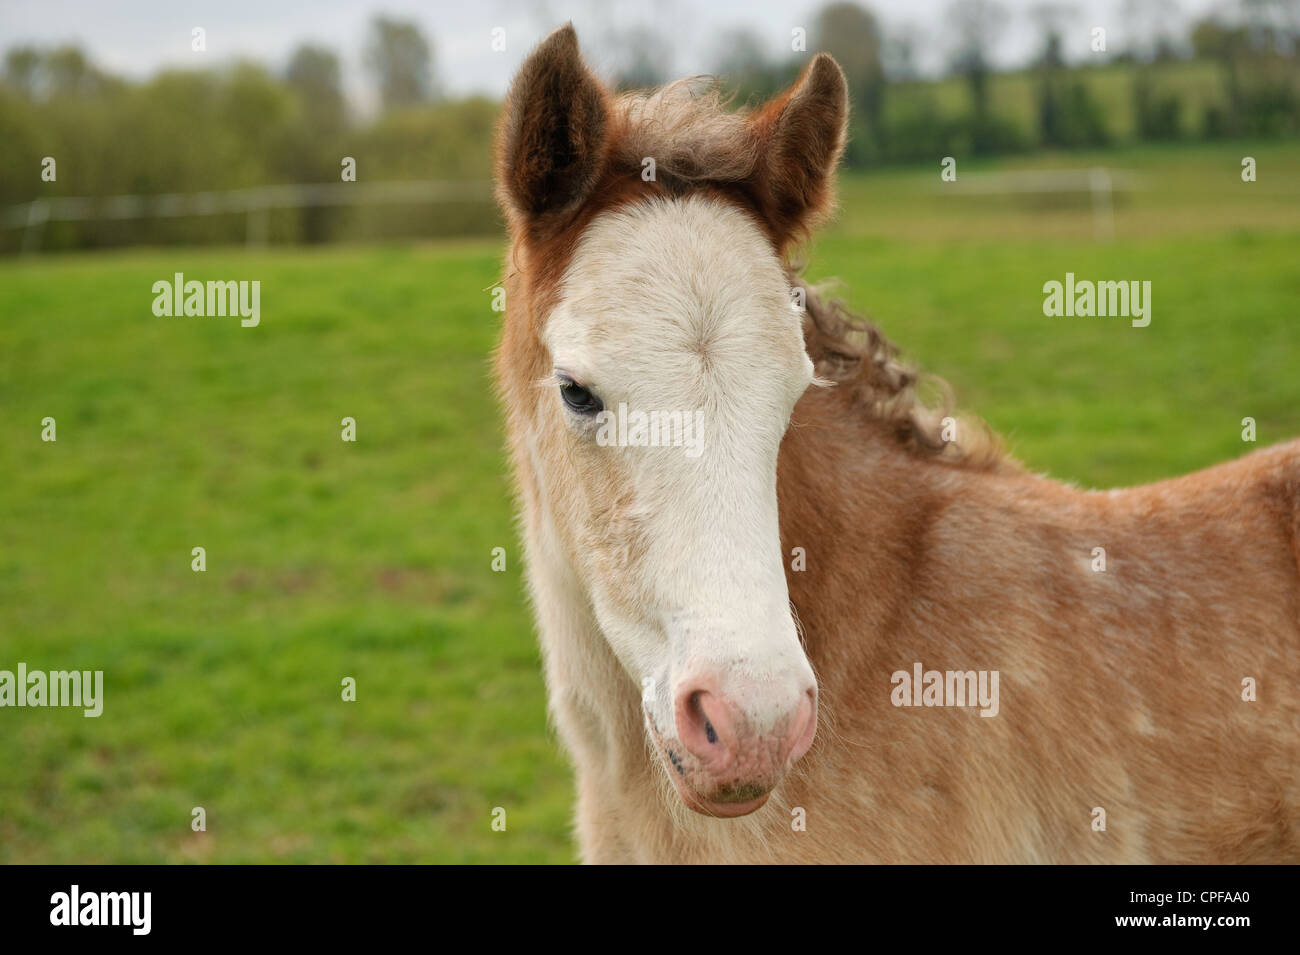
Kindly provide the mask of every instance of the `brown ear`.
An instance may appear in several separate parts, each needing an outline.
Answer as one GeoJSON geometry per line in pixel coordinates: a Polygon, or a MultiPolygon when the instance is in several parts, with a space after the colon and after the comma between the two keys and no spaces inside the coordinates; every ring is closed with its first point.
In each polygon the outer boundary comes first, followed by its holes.
{"type": "Polygon", "coordinates": [[[571,23],[552,32],[526,59],[513,81],[508,94],[497,142],[498,198],[509,214],[522,219],[529,231],[538,236],[558,227],[587,197],[603,170],[609,111],[606,91],[583,62],[571,23]]]}
{"type": "Polygon", "coordinates": [[[833,173],[845,145],[849,106],[846,81],[842,70],[831,56],[822,52],[814,58],[791,89],[756,112],[751,121],[761,153],[755,176],[758,195],[764,213],[783,243],[806,233],[829,213],[833,205],[833,173]]]}

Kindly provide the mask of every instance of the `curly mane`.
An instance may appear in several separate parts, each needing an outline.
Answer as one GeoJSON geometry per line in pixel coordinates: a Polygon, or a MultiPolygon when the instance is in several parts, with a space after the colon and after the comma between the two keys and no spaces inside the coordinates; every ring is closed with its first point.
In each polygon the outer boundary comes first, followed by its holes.
{"type": "Polygon", "coordinates": [[[975,468],[988,470],[1019,467],[1007,454],[999,437],[981,420],[963,416],[956,419],[956,440],[944,440],[944,419],[953,414],[952,390],[942,378],[923,374],[900,359],[898,350],[871,321],[850,312],[843,302],[825,295],[825,285],[813,287],[793,278],[792,283],[805,290],[804,336],[806,348],[818,375],[846,391],[851,405],[884,425],[897,440],[914,453],[975,468]],[[928,404],[917,391],[921,386],[937,392],[937,401],[928,404]]]}

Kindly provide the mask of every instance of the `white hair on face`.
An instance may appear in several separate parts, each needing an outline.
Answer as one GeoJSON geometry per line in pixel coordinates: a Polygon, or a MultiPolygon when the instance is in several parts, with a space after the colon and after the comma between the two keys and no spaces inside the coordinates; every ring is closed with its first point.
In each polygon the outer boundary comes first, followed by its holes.
{"type": "MultiPolygon", "coordinates": [[[[704,445],[697,461],[672,448],[596,448],[594,438],[562,407],[571,451],[580,461],[581,485],[566,492],[588,502],[570,513],[577,526],[565,528],[585,564],[582,572],[601,631],[632,678],[672,683],[688,661],[705,661],[723,680],[744,666],[746,680],[767,689],[754,695],[749,716],[757,732],[769,730],[795,692],[789,688],[812,678],[790,615],[780,544],[775,484],[777,454],[794,405],[813,377],[783,266],[767,235],[745,211],[724,200],[695,195],[682,198],[653,198],[602,213],[586,229],[572,257],[542,336],[556,367],[596,393],[609,411],[620,405],[647,411],[704,413],[704,445]]],[[[670,696],[648,704],[659,727],[673,727],[670,696]]]]}

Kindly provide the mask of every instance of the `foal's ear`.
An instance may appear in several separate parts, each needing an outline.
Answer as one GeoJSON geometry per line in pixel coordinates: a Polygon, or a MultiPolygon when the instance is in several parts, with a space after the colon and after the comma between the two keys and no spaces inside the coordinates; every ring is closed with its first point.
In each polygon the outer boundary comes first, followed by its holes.
{"type": "Polygon", "coordinates": [[[510,214],[520,217],[534,235],[543,235],[563,222],[587,197],[603,170],[609,111],[606,91],[582,60],[574,27],[570,24],[553,31],[528,57],[513,80],[508,94],[497,142],[498,199],[510,214]]]}
{"type": "Polygon", "coordinates": [[[845,144],[849,106],[846,80],[841,69],[830,55],[822,52],[810,62],[792,88],[756,112],[751,120],[762,154],[757,167],[756,186],[764,213],[783,242],[806,233],[830,212],[833,202],[833,174],[845,144]]]}

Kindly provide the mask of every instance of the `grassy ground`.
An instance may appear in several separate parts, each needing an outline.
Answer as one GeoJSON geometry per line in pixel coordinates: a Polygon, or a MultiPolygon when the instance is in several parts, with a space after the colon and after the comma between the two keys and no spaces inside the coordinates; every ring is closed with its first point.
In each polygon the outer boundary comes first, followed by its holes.
{"type": "MultiPolygon", "coordinates": [[[[499,272],[496,242],[258,253],[179,249],[0,263],[0,669],[104,669],[104,716],[70,710],[0,709],[0,862],[289,861],[571,861],[569,773],[546,725],[537,653],[524,600],[487,356],[498,325],[487,290],[499,272]],[[193,278],[261,280],[262,325],[243,329],[235,319],[155,318],[150,287],[178,270],[193,278]],[[43,417],[57,418],[57,443],[39,440],[43,417]],[[357,419],[357,443],[340,441],[342,417],[357,419]],[[507,572],[490,572],[492,547],[507,549],[507,572]],[[189,569],[194,546],[207,548],[207,572],[189,569]],[[206,809],[207,832],[190,831],[191,809],[206,809]],[[340,681],[356,678],[357,702],[341,701],[340,681]],[[506,809],[507,831],[491,830],[493,807],[506,809]]],[[[1241,185],[1232,149],[1122,155],[1109,162],[1149,173],[1150,186],[1117,212],[1115,242],[1094,242],[1087,205],[1044,208],[938,192],[937,168],[850,180],[840,221],[811,250],[813,276],[837,275],[907,353],[954,384],[963,405],[987,417],[1031,466],[1092,487],[1173,475],[1242,454],[1240,418],[1255,416],[1262,444],[1300,433],[1299,194],[1281,171],[1296,169],[1300,149],[1260,150],[1260,182],[1241,185]],[[1153,282],[1153,322],[1142,330],[1121,319],[1044,318],[1041,285],[1065,275],[1153,282]]]]}
{"type": "Polygon", "coordinates": [[[1089,170],[1100,166],[1112,171],[1114,183],[1130,182],[1131,188],[1117,187],[1112,198],[1115,237],[1141,241],[1149,238],[1285,231],[1300,229],[1300,179],[1294,174],[1300,162],[1300,147],[1294,144],[1236,142],[1193,147],[1145,146],[1098,152],[1043,153],[1013,159],[957,162],[955,183],[941,181],[939,160],[924,168],[906,168],[846,177],[841,189],[843,212],[829,233],[836,236],[931,243],[960,238],[980,243],[996,240],[1038,239],[1093,240],[1096,225],[1090,192],[970,194],[986,174],[1033,170],[1073,170],[1076,183],[1086,182],[1089,170]],[[1256,182],[1242,182],[1242,159],[1255,159],[1256,182]]]}

